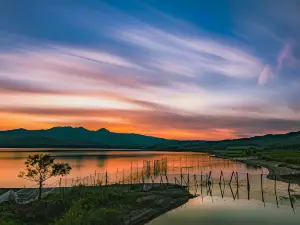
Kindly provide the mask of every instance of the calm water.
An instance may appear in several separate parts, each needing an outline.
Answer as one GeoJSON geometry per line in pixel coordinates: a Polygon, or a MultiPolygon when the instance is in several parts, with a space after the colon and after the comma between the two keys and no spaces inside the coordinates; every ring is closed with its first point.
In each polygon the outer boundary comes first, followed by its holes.
{"type": "MultiPolygon", "coordinates": [[[[176,181],[188,183],[190,192],[200,195],[183,206],[169,212],[151,221],[148,225],[197,225],[233,224],[280,225],[299,224],[300,216],[298,212],[299,202],[295,195],[300,195],[300,186],[292,183],[290,195],[287,191],[288,184],[276,181],[276,189],[274,181],[267,179],[268,170],[263,168],[254,168],[241,163],[230,160],[219,159],[204,153],[160,152],[117,150],[113,151],[90,149],[50,149],[40,149],[33,151],[29,149],[0,149],[0,187],[27,187],[33,184],[16,176],[23,167],[25,159],[30,153],[47,152],[56,157],[58,161],[69,162],[73,168],[71,173],[65,180],[65,185],[70,185],[75,178],[88,176],[92,174],[109,174],[109,179],[119,181],[133,174],[139,174],[148,162],[152,171],[155,160],[161,162],[166,158],[166,172],[170,183],[176,181]],[[213,182],[213,186],[202,185],[209,176],[210,173],[213,182]],[[238,177],[234,176],[229,186],[233,171],[238,173],[238,177]],[[247,179],[251,186],[249,191],[247,187],[247,179]]],[[[153,175],[155,182],[159,182],[160,178],[153,175]]]]}
{"type": "Polygon", "coordinates": [[[282,205],[278,208],[276,204],[268,204],[264,205],[260,200],[234,200],[228,197],[223,198],[219,197],[204,197],[203,199],[199,197],[191,200],[185,205],[169,212],[155,219],[146,225],[181,225],[183,224],[190,225],[234,225],[294,225],[299,224],[300,218],[300,214],[296,210],[295,214],[289,205],[282,205]]]}
{"type": "MultiPolygon", "coordinates": [[[[70,162],[73,169],[68,179],[72,178],[89,176],[91,174],[108,172],[111,177],[115,177],[118,170],[119,178],[124,172],[125,176],[132,171],[140,171],[143,167],[143,163],[147,160],[152,163],[156,160],[160,160],[163,158],[168,158],[168,173],[173,174],[181,174],[180,167],[183,173],[200,173],[201,170],[204,173],[211,170],[213,171],[213,176],[218,177],[221,170],[225,173],[229,173],[234,170],[243,173],[260,174],[263,169],[255,168],[250,168],[243,164],[237,163],[233,161],[214,158],[207,154],[201,153],[162,152],[134,151],[117,150],[113,151],[91,149],[50,149],[36,149],[33,151],[30,149],[0,149],[0,187],[27,187],[33,184],[17,177],[20,170],[24,168],[24,162],[26,157],[30,154],[41,152],[47,152],[56,157],[58,161],[70,162]]],[[[267,169],[263,171],[267,174],[267,169]]],[[[48,182],[54,182],[52,180],[48,182]]]]}

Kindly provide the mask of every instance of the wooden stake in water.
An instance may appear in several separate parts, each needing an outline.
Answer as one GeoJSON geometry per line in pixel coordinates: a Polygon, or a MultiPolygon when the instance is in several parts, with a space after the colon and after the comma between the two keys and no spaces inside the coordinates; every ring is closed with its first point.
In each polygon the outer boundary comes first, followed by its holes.
{"type": "Polygon", "coordinates": [[[234,171],[233,171],[231,175],[230,181],[229,184],[230,186],[233,178],[234,172],[234,171]]]}
{"type": "Polygon", "coordinates": [[[265,207],[264,195],[263,186],[263,174],[261,174],[261,188],[262,200],[264,204],[265,207]]]}
{"type": "Polygon", "coordinates": [[[274,188],[275,192],[276,204],[278,208],[278,201],[277,190],[276,186],[277,187],[276,183],[277,181],[276,182],[277,178],[275,173],[274,182],[274,188]]]}
{"type": "Polygon", "coordinates": [[[106,181],[105,179],[105,184],[108,185],[108,174],[106,170],[106,179],[105,177],[106,181]]]}
{"type": "Polygon", "coordinates": [[[212,179],[212,171],[210,170],[208,178],[208,182],[209,186],[213,184],[212,179]]]}
{"type": "Polygon", "coordinates": [[[200,184],[202,187],[203,183],[203,178],[202,169],[201,172],[201,179],[200,184]]]}
{"type": "Polygon", "coordinates": [[[161,173],[160,175],[160,186],[164,185],[163,184],[163,179],[161,173]]]}
{"type": "Polygon", "coordinates": [[[168,188],[169,182],[168,183],[168,178],[167,173],[165,176],[167,185],[167,189],[168,188]]]}
{"type": "Polygon", "coordinates": [[[221,171],[219,181],[219,185],[223,184],[222,183],[222,179],[223,175],[222,169],[221,171]]]}
{"type": "Polygon", "coordinates": [[[61,183],[61,179],[63,178],[60,178],[59,185],[60,195],[62,196],[61,183]]]}
{"type": "Polygon", "coordinates": [[[118,169],[117,167],[116,178],[115,183],[118,183],[118,169]]]}
{"type": "Polygon", "coordinates": [[[277,178],[276,173],[274,176],[274,189],[276,193],[276,188],[277,184],[276,186],[277,178]]]}
{"type": "Polygon", "coordinates": [[[173,159],[173,173],[174,171],[174,157],[173,159]]]}
{"type": "Polygon", "coordinates": [[[189,168],[188,171],[188,188],[190,185],[190,181],[189,168]]]}
{"type": "Polygon", "coordinates": [[[132,185],[132,161],[131,164],[131,173],[130,171],[131,179],[131,187],[132,185]]]}
{"type": "Polygon", "coordinates": [[[139,177],[138,164],[138,160],[137,163],[137,177],[136,178],[137,182],[135,183],[139,183],[139,177]]]}
{"type": "Polygon", "coordinates": [[[289,178],[288,187],[288,191],[292,190],[290,189],[291,181],[291,174],[290,172],[289,178]]]}
{"type": "Polygon", "coordinates": [[[123,186],[125,182],[124,173],[124,168],[123,170],[123,186]]]}
{"type": "Polygon", "coordinates": [[[181,160],[181,156],[180,159],[180,168],[182,168],[181,160]]]}
{"type": "Polygon", "coordinates": [[[180,185],[182,186],[183,177],[182,172],[182,168],[180,168],[181,176],[181,180],[180,185]]]}
{"type": "Polygon", "coordinates": [[[188,167],[187,156],[186,157],[186,169],[188,167]]]}
{"type": "Polygon", "coordinates": [[[247,186],[248,196],[248,200],[250,200],[250,186],[249,175],[247,172],[247,186]]]}

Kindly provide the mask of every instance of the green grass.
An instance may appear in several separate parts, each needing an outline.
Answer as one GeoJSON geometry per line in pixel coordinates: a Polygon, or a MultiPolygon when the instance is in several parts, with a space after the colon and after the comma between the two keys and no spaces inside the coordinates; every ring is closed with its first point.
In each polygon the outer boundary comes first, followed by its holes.
{"type": "Polygon", "coordinates": [[[270,161],[276,161],[285,163],[289,163],[293,164],[300,165],[300,151],[294,150],[257,150],[255,149],[251,151],[251,152],[247,150],[219,150],[214,152],[215,154],[228,157],[241,157],[252,156],[256,156],[260,159],[270,161]]]}
{"type": "Polygon", "coordinates": [[[55,225],[86,225],[90,224],[105,225],[118,225],[122,224],[122,218],[136,206],[136,200],[144,194],[138,191],[128,192],[121,192],[115,189],[109,188],[103,188],[99,189],[95,188],[79,187],[74,187],[62,197],[60,193],[53,194],[44,199],[24,205],[20,205],[12,203],[0,204],[0,225],[38,225],[48,224],[55,225]]]}
{"type": "Polygon", "coordinates": [[[167,187],[170,192],[166,191],[166,187],[158,184],[152,187],[151,192],[142,192],[140,183],[131,185],[115,185],[104,187],[88,187],[82,186],[70,188],[61,193],[59,189],[54,193],[38,201],[35,201],[28,204],[20,205],[12,202],[8,203],[0,204],[0,225],[119,225],[128,224],[132,216],[136,217],[140,210],[146,210],[150,209],[154,212],[161,210],[161,205],[156,202],[166,197],[167,199],[178,198],[178,195],[188,200],[189,192],[176,185],[167,187]],[[177,189],[178,192],[171,191],[172,188],[177,189]],[[131,187],[130,191],[127,190],[131,187]]]}

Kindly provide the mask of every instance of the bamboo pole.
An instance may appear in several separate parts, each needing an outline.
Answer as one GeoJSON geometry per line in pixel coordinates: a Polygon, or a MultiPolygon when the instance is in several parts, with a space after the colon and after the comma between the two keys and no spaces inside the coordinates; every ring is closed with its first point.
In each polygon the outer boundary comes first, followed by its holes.
{"type": "Polygon", "coordinates": [[[219,185],[221,185],[222,181],[223,173],[221,169],[219,181],[219,185]]]}
{"type": "Polygon", "coordinates": [[[295,213],[294,203],[294,199],[293,201],[290,191],[290,188],[288,191],[290,203],[294,213],[295,213]]]}
{"type": "Polygon", "coordinates": [[[131,180],[130,187],[132,187],[132,161],[131,163],[131,174],[130,172],[131,176],[131,180]]]}
{"type": "Polygon", "coordinates": [[[274,185],[275,195],[277,208],[279,204],[278,203],[277,189],[276,180],[277,180],[276,175],[275,173],[274,181],[274,185]]]}
{"type": "Polygon", "coordinates": [[[62,199],[62,195],[61,184],[61,179],[63,178],[60,178],[59,185],[60,195],[62,199]]]}
{"type": "Polygon", "coordinates": [[[229,184],[229,187],[233,198],[235,201],[235,196],[232,189],[231,184],[229,184]]]}
{"type": "Polygon", "coordinates": [[[250,200],[250,186],[249,175],[247,172],[247,186],[248,196],[248,200],[250,200]]]}
{"type": "Polygon", "coordinates": [[[139,183],[139,177],[138,164],[138,160],[137,163],[137,176],[136,180],[137,182],[135,183],[139,183]]]}
{"type": "Polygon", "coordinates": [[[115,183],[119,183],[117,182],[118,180],[118,169],[117,167],[116,178],[115,183]]]}
{"type": "Polygon", "coordinates": [[[276,182],[277,184],[277,177],[275,173],[274,178],[274,189],[276,193],[276,186],[277,188],[276,182]]]}
{"type": "Polygon", "coordinates": [[[203,178],[202,169],[201,172],[201,176],[200,180],[201,178],[200,182],[202,182],[200,184],[202,187],[203,183],[203,178]]]}
{"type": "Polygon", "coordinates": [[[124,167],[123,169],[123,186],[125,182],[124,171],[124,167]]]}
{"type": "Polygon", "coordinates": [[[106,171],[105,184],[107,187],[108,183],[108,174],[106,169],[106,171]]]}
{"type": "Polygon", "coordinates": [[[183,175],[182,174],[182,167],[180,168],[181,174],[181,180],[180,185],[182,186],[183,175]]]}
{"type": "Polygon", "coordinates": [[[264,195],[263,186],[263,174],[261,174],[261,188],[262,200],[264,204],[265,207],[264,195]]]}
{"type": "Polygon", "coordinates": [[[190,181],[189,168],[188,171],[188,188],[190,185],[190,181]]]}
{"type": "Polygon", "coordinates": [[[230,186],[233,178],[234,172],[234,171],[233,171],[231,175],[230,181],[229,184],[230,186]]]}
{"type": "Polygon", "coordinates": [[[291,181],[291,174],[290,172],[289,178],[288,187],[288,191],[292,190],[290,189],[291,181]]]}

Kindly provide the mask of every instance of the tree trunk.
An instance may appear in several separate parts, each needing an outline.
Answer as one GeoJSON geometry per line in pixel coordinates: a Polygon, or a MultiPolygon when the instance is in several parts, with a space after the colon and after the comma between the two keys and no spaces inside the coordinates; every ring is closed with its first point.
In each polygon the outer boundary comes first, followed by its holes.
{"type": "Polygon", "coordinates": [[[42,191],[42,181],[40,181],[39,184],[39,192],[38,199],[40,200],[41,199],[42,191]]]}

